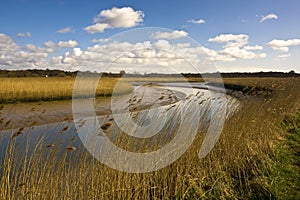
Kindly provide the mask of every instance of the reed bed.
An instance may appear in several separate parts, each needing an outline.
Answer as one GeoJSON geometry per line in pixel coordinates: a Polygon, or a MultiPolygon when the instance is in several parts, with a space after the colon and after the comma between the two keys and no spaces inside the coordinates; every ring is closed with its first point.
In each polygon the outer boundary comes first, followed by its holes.
{"type": "MultiPolygon", "coordinates": [[[[73,90],[74,88],[75,78],[71,77],[46,77],[6,78],[0,77],[0,103],[28,102],[41,101],[46,101],[61,100],[72,99],[73,90]]],[[[131,82],[167,82],[190,81],[192,82],[197,81],[203,81],[203,78],[189,78],[187,79],[183,77],[145,77],[141,78],[133,77],[116,78],[102,77],[98,82],[98,78],[80,78],[79,81],[80,85],[76,85],[80,96],[88,97],[86,96],[110,96],[113,94],[122,94],[129,93],[132,89],[131,82]],[[90,90],[91,85],[97,84],[96,93],[92,94],[90,91],[89,94],[85,94],[84,91],[90,90]],[[81,88],[83,92],[79,91],[81,88]]]]}
{"type": "Polygon", "coordinates": [[[39,142],[35,145],[35,152],[21,157],[15,152],[16,147],[15,143],[20,137],[12,137],[6,150],[4,162],[0,169],[0,199],[265,199],[284,198],[284,196],[278,196],[278,187],[274,187],[280,175],[274,177],[273,165],[276,149],[285,139],[287,131],[281,124],[282,120],[295,114],[300,109],[300,79],[286,78],[246,79],[225,79],[225,83],[241,85],[245,87],[251,86],[269,88],[273,93],[254,93],[247,97],[240,99],[242,107],[225,123],[220,139],[214,149],[203,159],[198,158],[199,146],[203,139],[203,132],[199,134],[187,152],[171,165],[160,170],[148,173],[134,174],[114,170],[94,160],[84,149],[73,148],[71,140],[66,146],[49,144],[46,146],[39,142]],[[63,150],[62,156],[56,155],[63,150]]]}
{"type": "MultiPolygon", "coordinates": [[[[17,102],[42,101],[44,101],[70,99],[72,98],[73,88],[74,88],[75,78],[67,77],[49,77],[35,78],[29,77],[31,78],[0,78],[0,102],[4,103],[17,102]]],[[[118,78],[101,78],[98,83],[98,79],[92,78],[85,78],[81,83],[87,87],[91,84],[97,84],[96,94],[92,95],[101,96],[109,96],[114,93],[114,88],[117,83],[121,85],[115,90],[116,91],[121,94],[130,92],[133,89],[129,83],[123,81],[122,80],[120,84],[118,78]]]]}

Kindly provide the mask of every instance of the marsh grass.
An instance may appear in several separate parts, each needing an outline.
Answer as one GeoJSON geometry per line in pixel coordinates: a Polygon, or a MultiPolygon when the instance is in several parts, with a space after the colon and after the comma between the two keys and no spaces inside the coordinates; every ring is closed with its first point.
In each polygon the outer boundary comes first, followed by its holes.
{"type": "Polygon", "coordinates": [[[271,94],[267,95],[255,93],[249,98],[240,98],[242,107],[226,121],[220,138],[214,149],[203,159],[198,158],[199,147],[203,139],[203,133],[199,133],[195,140],[186,153],[175,162],[167,167],[157,171],[141,174],[133,174],[114,170],[94,160],[83,148],[68,150],[67,147],[72,147],[72,141],[65,146],[56,146],[47,147],[40,142],[36,144],[34,153],[25,155],[21,160],[15,152],[15,142],[19,137],[12,137],[5,153],[4,163],[1,167],[0,199],[260,199],[285,198],[284,194],[279,195],[274,190],[284,184],[284,181],[278,181],[282,175],[274,165],[273,161],[276,157],[276,152],[288,134],[286,128],[282,126],[282,121],[287,117],[291,117],[300,107],[299,93],[300,89],[300,79],[289,78],[283,79],[276,78],[258,79],[225,79],[225,83],[232,84],[238,84],[244,87],[248,86],[266,88],[272,90],[271,94]],[[58,157],[57,154],[63,149],[63,155],[58,157]],[[47,159],[43,159],[46,153],[47,159]]]}
{"type": "MultiPolygon", "coordinates": [[[[0,77],[0,103],[28,102],[41,101],[46,101],[61,100],[72,99],[73,91],[75,82],[75,78],[71,77],[42,77],[10,78],[6,78],[0,77]]],[[[101,97],[110,96],[113,94],[123,94],[128,93],[132,91],[131,82],[169,82],[188,81],[192,82],[199,81],[203,81],[203,78],[193,78],[163,77],[149,77],[137,78],[139,77],[132,78],[128,77],[120,78],[115,78],[103,77],[99,79],[94,77],[88,78],[81,78],[77,83],[81,85],[76,85],[78,94],[79,93],[78,97],[94,97],[92,96],[101,97]],[[91,93],[85,94],[84,91],[89,91],[95,84],[98,87],[95,89],[96,93],[91,93]]]]}
{"type": "MultiPolygon", "coordinates": [[[[31,78],[0,78],[0,103],[22,102],[37,101],[44,101],[57,100],[72,99],[73,87],[74,89],[75,78],[65,77],[49,77],[35,78],[29,77],[31,78]]],[[[107,78],[103,77],[98,83],[98,79],[94,78],[86,78],[80,82],[85,87],[90,87],[91,84],[97,84],[96,93],[91,95],[98,96],[110,96],[113,94],[115,85],[120,80],[117,78],[107,78]]],[[[133,89],[129,83],[121,81],[121,86],[117,88],[117,93],[121,94],[130,92],[133,89]]]]}
{"type": "Polygon", "coordinates": [[[126,77],[126,75],[123,79],[128,82],[202,82],[205,80],[201,77],[190,77],[186,78],[182,76],[177,76],[171,77],[173,76],[163,77],[126,77]]]}

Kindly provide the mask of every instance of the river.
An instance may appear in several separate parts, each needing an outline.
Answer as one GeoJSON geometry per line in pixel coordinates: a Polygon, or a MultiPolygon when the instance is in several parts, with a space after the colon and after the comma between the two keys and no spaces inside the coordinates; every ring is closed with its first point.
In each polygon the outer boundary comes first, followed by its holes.
{"type": "MultiPolygon", "coordinates": [[[[105,157],[111,157],[111,161],[106,161],[110,166],[116,158],[113,149],[123,151],[144,153],[149,152],[157,152],[161,148],[170,151],[167,147],[179,149],[175,156],[179,156],[193,140],[199,130],[209,132],[220,132],[225,119],[237,109],[239,104],[237,99],[225,94],[222,89],[214,87],[208,88],[204,83],[162,83],[156,84],[134,83],[134,93],[125,95],[93,99],[78,99],[73,101],[66,101],[31,103],[5,104],[1,111],[2,122],[0,124],[0,162],[3,162],[8,148],[8,143],[14,143],[14,153],[20,157],[33,153],[38,147],[48,149],[56,147],[60,149],[59,152],[64,152],[66,148],[72,147],[72,150],[85,149],[101,161],[105,152],[105,157]],[[184,147],[176,147],[182,140],[186,141],[184,147]],[[130,140],[131,145],[127,145],[130,140]],[[111,155],[106,154],[111,151],[111,155]]],[[[219,137],[219,133],[208,137],[202,153],[204,157],[214,145],[219,137]]]]}

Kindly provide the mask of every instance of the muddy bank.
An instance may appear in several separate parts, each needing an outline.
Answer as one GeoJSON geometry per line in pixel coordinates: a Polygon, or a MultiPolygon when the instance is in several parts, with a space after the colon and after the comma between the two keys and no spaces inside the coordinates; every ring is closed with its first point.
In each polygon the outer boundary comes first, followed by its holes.
{"type": "Polygon", "coordinates": [[[197,89],[207,90],[213,92],[221,93],[225,93],[238,99],[248,99],[252,96],[267,96],[271,95],[273,91],[267,88],[258,87],[232,84],[216,82],[176,82],[172,83],[160,83],[165,86],[180,87],[189,87],[197,89]]]}
{"type": "Polygon", "coordinates": [[[226,93],[239,99],[247,99],[251,96],[269,96],[271,95],[273,91],[271,89],[267,88],[260,87],[254,86],[245,85],[241,85],[226,83],[213,82],[209,82],[209,83],[205,84],[211,87],[216,87],[221,88],[219,87],[224,87],[226,91],[226,93]]]}
{"type": "MultiPolygon", "coordinates": [[[[0,131],[24,127],[28,127],[66,121],[73,121],[72,104],[71,100],[66,101],[39,102],[8,104],[0,105],[0,131]]],[[[161,106],[171,104],[179,101],[185,98],[185,93],[178,92],[165,88],[149,84],[135,87],[133,93],[120,96],[104,97],[94,99],[95,113],[98,115],[106,115],[111,114],[111,107],[115,108],[114,112],[135,111],[147,109],[153,106],[161,106]],[[118,103],[120,102],[126,102],[124,103],[118,103]]],[[[84,113],[86,102],[91,100],[80,99],[80,104],[75,104],[83,107],[81,109],[84,113]]]]}

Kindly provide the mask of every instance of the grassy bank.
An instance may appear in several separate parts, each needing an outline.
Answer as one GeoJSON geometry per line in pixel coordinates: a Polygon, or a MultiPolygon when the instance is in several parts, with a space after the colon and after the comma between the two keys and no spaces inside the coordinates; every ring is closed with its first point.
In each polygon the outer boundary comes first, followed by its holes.
{"type": "MultiPolygon", "coordinates": [[[[292,149],[297,149],[298,139],[284,139],[296,136],[288,132],[294,129],[290,124],[291,120],[300,107],[300,79],[292,78],[246,78],[241,79],[225,79],[225,84],[232,84],[244,87],[264,88],[273,92],[265,96],[263,91],[259,93],[253,93],[250,98],[241,98],[241,107],[225,124],[220,138],[214,149],[203,159],[198,158],[199,145],[203,139],[203,132],[199,134],[188,151],[170,166],[154,172],[142,174],[132,174],[113,170],[92,159],[84,149],[73,149],[71,140],[66,147],[61,145],[48,146],[37,143],[34,154],[19,158],[15,151],[15,142],[20,138],[16,137],[11,139],[11,145],[5,153],[5,161],[0,170],[3,174],[0,178],[0,199],[276,199],[296,199],[297,195],[294,180],[290,181],[292,176],[296,175],[295,167],[288,168],[293,160],[299,158],[292,154],[292,149]],[[65,150],[62,157],[56,157],[57,150],[65,150]],[[283,190],[285,183],[290,190],[287,195],[283,190]],[[46,162],[41,157],[46,152],[47,157],[46,162]]],[[[295,130],[299,130],[298,125],[295,130]]]]}
{"type": "Polygon", "coordinates": [[[296,116],[287,117],[283,120],[282,125],[286,131],[282,138],[282,141],[276,145],[276,149],[274,151],[274,157],[271,162],[271,168],[268,176],[269,178],[268,182],[270,189],[274,195],[280,199],[295,199],[296,197],[300,197],[300,156],[300,112],[298,112],[296,116]]]}
{"type": "MultiPolygon", "coordinates": [[[[0,103],[15,102],[45,101],[56,100],[71,99],[75,80],[75,78],[65,77],[49,77],[47,78],[43,77],[35,78],[32,77],[28,78],[0,78],[0,103]]],[[[99,82],[96,91],[96,96],[109,96],[114,92],[114,87],[118,82],[120,78],[101,78],[99,82]]],[[[130,92],[132,88],[130,84],[122,81],[121,86],[117,87],[118,93],[125,93],[130,92]]],[[[91,78],[86,78],[86,80],[82,81],[82,85],[89,86],[87,85],[93,84],[98,80],[91,78]]]]}
{"type": "MultiPolygon", "coordinates": [[[[230,160],[227,164],[229,166],[231,177],[243,197],[244,193],[246,198],[271,199],[275,198],[284,199],[288,199],[288,194],[281,196],[278,192],[275,185],[279,187],[285,188],[286,180],[291,179],[294,175],[286,173],[280,178],[274,174],[280,173],[275,165],[277,158],[278,152],[283,152],[280,148],[287,134],[286,128],[281,123],[288,118],[292,118],[300,108],[300,96],[299,92],[300,86],[300,79],[288,78],[257,78],[259,79],[248,78],[242,79],[236,78],[224,80],[225,85],[239,85],[246,94],[251,94],[250,98],[241,99],[243,108],[225,125],[222,136],[227,135],[228,144],[232,141],[230,160]],[[233,141],[240,141],[238,143],[233,141]]],[[[289,188],[296,192],[295,186],[289,188]]],[[[293,194],[291,200],[297,197],[293,194]]],[[[226,145],[223,149],[230,149],[226,145]]],[[[293,173],[300,173],[296,171],[293,173]]]]}

